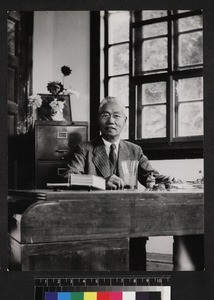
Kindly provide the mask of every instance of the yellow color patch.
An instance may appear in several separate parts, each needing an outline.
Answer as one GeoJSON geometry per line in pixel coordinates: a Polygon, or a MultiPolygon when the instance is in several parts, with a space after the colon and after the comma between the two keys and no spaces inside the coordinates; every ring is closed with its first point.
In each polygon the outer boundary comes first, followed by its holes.
{"type": "Polygon", "coordinates": [[[84,292],[84,300],[97,300],[97,292],[84,292]]]}

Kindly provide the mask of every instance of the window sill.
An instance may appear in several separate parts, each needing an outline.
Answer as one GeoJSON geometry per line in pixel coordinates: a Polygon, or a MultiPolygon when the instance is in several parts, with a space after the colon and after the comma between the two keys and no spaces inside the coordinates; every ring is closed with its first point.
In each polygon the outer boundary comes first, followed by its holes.
{"type": "Polygon", "coordinates": [[[152,142],[147,140],[147,142],[140,140],[130,141],[132,142],[140,146],[141,146],[142,149],[145,155],[151,160],[151,159],[155,160],[164,159],[177,159],[198,158],[203,158],[203,143],[202,138],[201,140],[195,141],[183,141],[179,140],[171,143],[165,141],[163,142],[152,142]]]}

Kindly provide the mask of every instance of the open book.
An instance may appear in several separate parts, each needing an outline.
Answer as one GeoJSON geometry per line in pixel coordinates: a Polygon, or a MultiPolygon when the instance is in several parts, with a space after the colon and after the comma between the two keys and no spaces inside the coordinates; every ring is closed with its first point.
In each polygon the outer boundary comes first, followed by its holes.
{"type": "Polygon", "coordinates": [[[74,187],[90,188],[96,189],[105,190],[105,179],[101,177],[93,175],[81,174],[69,174],[68,181],[67,183],[47,183],[47,187],[53,187],[58,188],[56,187],[63,188],[70,188],[74,187]]]}

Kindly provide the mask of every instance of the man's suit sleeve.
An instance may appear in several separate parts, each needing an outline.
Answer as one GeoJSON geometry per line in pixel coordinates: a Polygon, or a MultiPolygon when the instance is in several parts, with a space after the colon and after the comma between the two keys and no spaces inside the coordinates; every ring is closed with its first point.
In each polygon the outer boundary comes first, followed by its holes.
{"type": "Polygon", "coordinates": [[[66,176],[67,178],[68,174],[76,174],[85,173],[85,149],[84,144],[78,144],[74,149],[74,151],[72,155],[70,163],[68,165],[68,169],[65,174],[65,178],[66,176]]]}
{"type": "Polygon", "coordinates": [[[152,173],[153,173],[154,178],[155,176],[156,183],[160,183],[168,180],[171,179],[170,176],[167,176],[159,174],[159,172],[152,167],[151,164],[148,159],[143,153],[142,149],[140,148],[139,152],[140,152],[139,166],[138,169],[138,179],[142,185],[146,186],[146,180],[148,176],[152,173]]]}

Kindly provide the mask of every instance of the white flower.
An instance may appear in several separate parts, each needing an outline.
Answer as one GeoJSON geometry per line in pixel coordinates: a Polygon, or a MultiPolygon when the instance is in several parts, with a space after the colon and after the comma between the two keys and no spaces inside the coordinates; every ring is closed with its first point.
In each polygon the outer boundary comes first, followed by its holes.
{"type": "Polygon", "coordinates": [[[80,93],[79,92],[75,90],[70,87],[69,89],[65,89],[64,92],[64,94],[69,95],[75,95],[78,99],[80,95],[80,93]]]}
{"type": "Polygon", "coordinates": [[[50,105],[54,112],[62,112],[64,107],[65,101],[58,101],[56,97],[49,105],[50,105]]]}
{"type": "Polygon", "coordinates": [[[30,97],[28,98],[29,102],[28,106],[33,106],[31,107],[37,108],[41,107],[42,103],[42,99],[40,95],[37,94],[35,95],[28,96],[30,97]]]}

